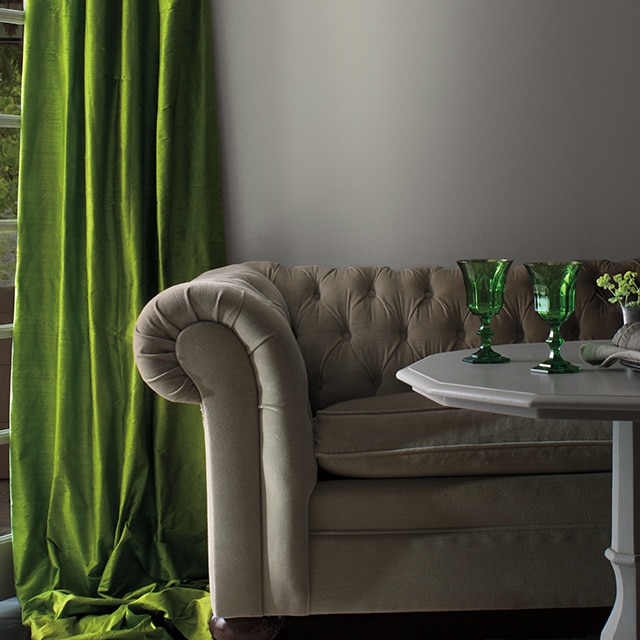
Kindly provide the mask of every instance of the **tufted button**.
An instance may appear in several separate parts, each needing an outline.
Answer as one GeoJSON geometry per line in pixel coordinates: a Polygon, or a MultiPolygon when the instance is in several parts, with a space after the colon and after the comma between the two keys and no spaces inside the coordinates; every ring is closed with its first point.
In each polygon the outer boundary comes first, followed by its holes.
{"type": "Polygon", "coordinates": [[[406,340],[407,338],[407,332],[405,331],[401,331],[399,334],[400,339],[402,340],[406,340]]]}
{"type": "Polygon", "coordinates": [[[367,294],[368,297],[371,298],[375,298],[376,296],[376,294],[374,290],[369,290],[367,294]]]}
{"type": "Polygon", "coordinates": [[[461,329],[459,329],[456,333],[457,338],[459,339],[463,339],[465,336],[465,331],[461,329]]]}
{"type": "Polygon", "coordinates": [[[428,290],[427,289],[424,293],[424,298],[427,299],[431,299],[433,296],[432,292],[428,290]]]}
{"type": "Polygon", "coordinates": [[[313,299],[317,301],[320,300],[320,296],[319,292],[315,292],[313,295],[313,299]]]}
{"type": "Polygon", "coordinates": [[[381,383],[381,379],[379,378],[373,378],[372,380],[372,384],[374,388],[378,388],[379,387],[381,383]]]}
{"type": "Polygon", "coordinates": [[[349,332],[345,332],[343,335],[343,339],[346,341],[352,340],[351,339],[351,334],[349,332]]]}

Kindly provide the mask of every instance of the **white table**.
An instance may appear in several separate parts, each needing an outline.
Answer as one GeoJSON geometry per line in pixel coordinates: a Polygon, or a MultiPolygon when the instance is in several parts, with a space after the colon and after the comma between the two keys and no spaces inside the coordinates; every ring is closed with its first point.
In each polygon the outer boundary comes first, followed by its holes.
{"type": "Polygon", "coordinates": [[[562,355],[570,362],[581,365],[583,371],[573,374],[548,374],[531,372],[530,368],[547,357],[549,349],[546,343],[501,345],[494,349],[512,360],[508,363],[484,365],[463,363],[460,359],[475,350],[455,351],[432,355],[399,371],[397,377],[410,385],[417,392],[446,406],[537,418],[576,419],[608,419],[613,421],[612,500],[612,542],[605,554],[612,564],[616,580],[617,596],[610,617],[601,634],[602,640],[637,640],[640,636],[640,573],[637,569],[640,559],[640,430],[640,374],[619,365],[602,370],[581,362],[578,353],[580,343],[568,342],[562,346],[562,355]]]}

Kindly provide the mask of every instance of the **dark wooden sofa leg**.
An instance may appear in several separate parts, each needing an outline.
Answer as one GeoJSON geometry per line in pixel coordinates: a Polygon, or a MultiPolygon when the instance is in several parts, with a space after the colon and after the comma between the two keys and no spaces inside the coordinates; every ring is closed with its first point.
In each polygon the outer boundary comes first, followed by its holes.
{"type": "Polygon", "coordinates": [[[231,618],[227,619],[219,617],[213,616],[209,624],[212,637],[216,640],[273,640],[277,637],[284,627],[284,618],[276,617],[244,618],[231,618]]]}

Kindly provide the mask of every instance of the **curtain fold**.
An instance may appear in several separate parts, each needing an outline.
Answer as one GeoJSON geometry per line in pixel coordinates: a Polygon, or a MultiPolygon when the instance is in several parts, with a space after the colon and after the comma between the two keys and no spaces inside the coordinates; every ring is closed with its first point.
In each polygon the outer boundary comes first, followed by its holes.
{"type": "Polygon", "coordinates": [[[207,583],[206,506],[202,425],[198,406],[171,405],[153,395],[137,374],[131,348],[133,326],[141,307],[158,291],[225,262],[209,0],[29,0],[26,16],[19,200],[19,235],[13,365],[11,462],[14,553],[17,593],[34,638],[209,638],[207,623],[210,611],[207,583]]]}

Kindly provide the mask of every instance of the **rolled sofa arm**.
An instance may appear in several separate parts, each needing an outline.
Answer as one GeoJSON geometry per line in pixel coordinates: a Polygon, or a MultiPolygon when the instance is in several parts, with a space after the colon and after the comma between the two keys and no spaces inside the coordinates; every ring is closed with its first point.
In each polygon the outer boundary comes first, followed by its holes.
{"type": "Polygon", "coordinates": [[[206,272],[194,280],[171,287],[154,297],[141,312],[134,331],[134,353],[139,371],[148,385],[167,400],[201,404],[204,420],[209,534],[209,566],[213,612],[220,617],[308,614],[308,504],[317,476],[305,364],[289,323],[287,308],[279,291],[267,277],[243,265],[236,265],[206,272]]]}

